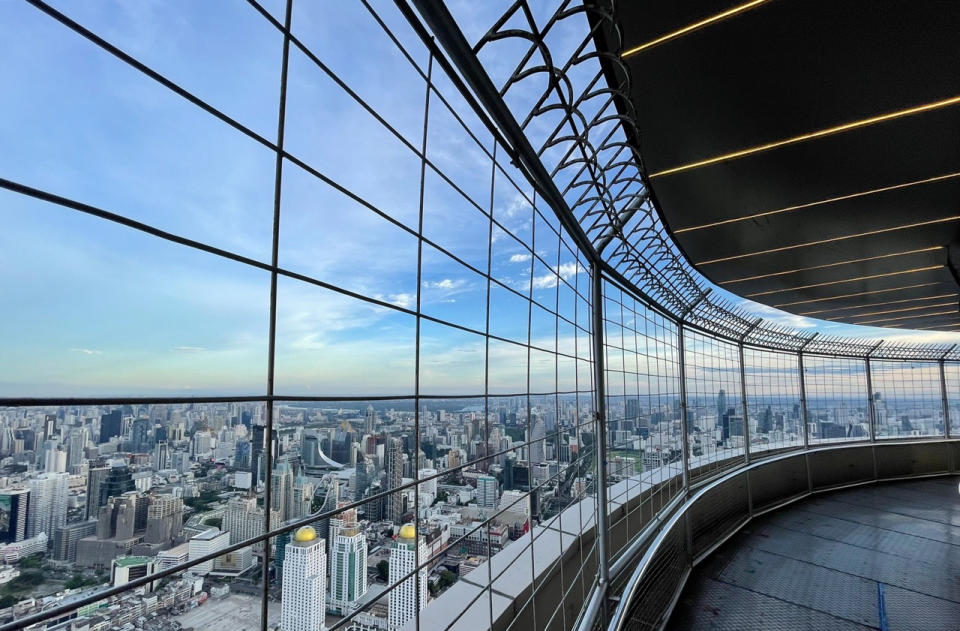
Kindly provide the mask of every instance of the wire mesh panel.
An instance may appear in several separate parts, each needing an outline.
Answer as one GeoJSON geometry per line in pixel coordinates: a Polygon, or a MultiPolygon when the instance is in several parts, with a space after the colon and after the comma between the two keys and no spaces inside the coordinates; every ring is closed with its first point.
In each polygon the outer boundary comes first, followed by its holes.
{"type": "MultiPolygon", "coordinates": [[[[604,290],[606,411],[607,415],[607,478],[610,488],[607,499],[612,508],[622,507],[608,528],[629,533],[625,539],[613,539],[625,546],[630,542],[629,534],[637,533],[682,489],[679,372],[676,325],[612,282],[604,282],[604,290]]],[[[621,550],[613,548],[610,555],[615,558],[621,550]]]]}
{"type": "Polygon", "coordinates": [[[873,391],[872,395],[877,438],[888,438],[944,435],[944,414],[941,394],[939,364],[934,362],[894,361],[871,360],[870,366],[873,391]]]}
{"type": "Polygon", "coordinates": [[[691,483],[739,463],[744,455],[745,423],[743,411],[739,351],[736,344],[685,328],[684,332],[686,383],[686,401],[688,413],[688,441],[690,452],[691,483]]]}
{"type": "Polygon", "coordinates": [[[869,411],[867,396],[866,364],[865,360],[804,355],[804,375],[807,404],[806,416],[809,444],[818,444],[845,441],[865,440],[870,438],[869,411]]]}
{"type": "Polygon", "coordinates": [[[801,412],[798,358],[796,354],[770,351],[749,347],[744,347],[744,373],[751,453],[802,446],[804,441],[801,412]]]}

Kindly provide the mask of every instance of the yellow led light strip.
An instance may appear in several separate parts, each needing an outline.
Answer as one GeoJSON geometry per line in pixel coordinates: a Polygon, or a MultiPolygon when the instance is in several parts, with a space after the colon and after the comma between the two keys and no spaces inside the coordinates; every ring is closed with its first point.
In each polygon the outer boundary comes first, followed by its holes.
{"type": "Polygon", "coordinates": [[[884,192],[960,177],[960,172],[956,172],[929,178],[860,192],[787,207],[775,210],[762,212],[685,228],[674,230],[675,234],[695,231],[748,220],[785,213],[835,202],[858,198],[884,192]]]}
{"type": "Polygon", "coordinates": [[[694,265],[706,265],[784,251],[846,240],[929,225],[954,221],[960,219],[960,215],[956,215],[938,219],[892,227],[814,241],[764,250],[751,253],[741,254],[698,262],[694,265]]]}
{"type": "Polygon", "coordinates": [[[708,165],[727,160],[735,159],[780,147],[835,134],[871,125],[893,119],[920,113],[960,103],[960,96],[955,96],[950,98],[864,119],[777,141],[724,154],[711,158],[671,168],[651,174],[651,178],[680,172],[708,165]]]}
{"type": "Polygon", "coordinates": [[[958,314],[958,309],[953,309],[951,310],[922,314],[917,314],[892,318],[886,318],[874,320],[858,322],[852,323],[859,325],[866,325],[886,322],[903,321],[901,320],[917,319],[941,315],[958,314]]]}
{"type": "Polygon", "coordinates": [[[833,263],[794,269],[740,278],[719,282],[720,285],[725,285],[802,272],[839,266],[856,263],[870,261],[938,250],[943,248],[943,246],[934,246],[932,247],[900,252],[843,261],[833,263]]]}
{"type": "MultiPolygon", "coordinates": [[[[831,313],[843,311],[872,308],[880,306],[910,302],[915,302],[947,298],[955,298],[958,294],[951,293],[918,298],[903,299],[881,302],[872,303],[867,305],[859,305],[819,310],[807,312],[799,312],[795,315],[808,316],[824,313],[831,313]]],[[[857,317],[855,314],[844,317],[857,317]]]]}
{"type": "Polygon", "coordinates": [[[793,302],[776,304],[771,306],[779,308],[801,304],[805,304],[849,298],[882,293],[887,293],[891,292],[931,286],[939,283],[923,283],[893,288],[853,293],[849,294],[826,297],[793,302]]]}
{"type": "Polygon", "coordinates": [[[629,49],[621,54],[621,58],[625,59],[647,49],[689,33],[732,16],[743,12],[762,4],[769,0],[753,0],[751,1],[697,22],[638,46],[629,49]]]}
{"type": "Polygon", "coordinates": [[[953,302],[947,302],[933,305],[925,305],[886,310],[846,316],[830,318],[827,318],[828,321],[835,321],[842,320],[845,318],[858,318],[876,315],[882,315],[894,313],[900,313],[908,311],[913,311],[925,309],[940,308],[953,306],[957,306],[957,303],[953,302]]]}
{"type": "Polygon", "coordinates": [[[825,282],[794,287],[784,288],[746,294],[745,297],[751,298],[755,297],[788,292],[833,285],[886,277],[916,273],[942,268],[942,265],[929,266],[878,274],[825,282]]]}

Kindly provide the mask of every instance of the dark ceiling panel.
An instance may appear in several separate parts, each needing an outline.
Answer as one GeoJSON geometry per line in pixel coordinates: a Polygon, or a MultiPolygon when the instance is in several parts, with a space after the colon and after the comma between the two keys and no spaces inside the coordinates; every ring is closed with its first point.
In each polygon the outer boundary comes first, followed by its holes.
{"type": "MultiPolygon", "coordinates": [[[[672,173],[661,171],[839,125],[960,96],[960,2],[918,2],[902,0],[810,0],[803,2],[772,1],[628,57],[638,121],[637,140],[658,209],[686,256],[705,276],[740,295],[793,312],[881,326],[912,327],[960,323],[960,317],[935,314],[957,295],[957,279],[947,264],[948,247],[960,240],[960,154],[960,103],[672,173]],[[690,231],[682,229],[808,203],[806,208],[690,231]],[[800,268],[816,268],[729,284],[723,282],[800,268]],[[883,191],[871,191],[945,176],[951,177],[883,191]],[[886,258],[878,256],[927,248],[933,250],[886,258]],[[821,203],[834,197],[867,194],[821,203]]],[[[642,1],[616,4],[626,49],[743,3],[642,1]]]]}

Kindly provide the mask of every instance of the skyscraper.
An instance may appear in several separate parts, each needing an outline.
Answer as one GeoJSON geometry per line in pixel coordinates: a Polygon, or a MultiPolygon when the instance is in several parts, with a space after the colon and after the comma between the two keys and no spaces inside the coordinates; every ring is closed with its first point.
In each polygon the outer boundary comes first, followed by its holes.
{"type": "Polygon", "coordinates": [[[45,533],[52,538],[55,529],[65,524],[67,512],[68,484],[69,475],[65,473],[44,473],[29,481],[30,497],[27,524],[27,537],[35,537],[41,533],[45,533]]]}
{"type": "Polygon", "coordinates": [[[311,526],[304,526],[297,531],[292,541],[285,546],[282,581],[281,620],[281,630],[286,631],[325,631],[326,595],[326,544],[311,526]]]}
{"type": "Polygon", "coordinates": [[[426,560],[426,547],[419,537],[414,524],[405,524],[400,530],[398,537],[391,545],[389,564],[389,584],[393,585],[398,582],[403,582],[389,593],[388,626],[391,631],[397,631],[416,616],[418,610],[422,610],[426,603],[427,593],[427,568],[420,569],[415,575],[405,578],[416,570],[418,558],[422,562],[426,560]]]}
{"type": "Polygon", "coordinates": [[[153,465],[155,470],[160,471],[169,468],[170,453],[167,441],[160,441],[156,443],[153,452],[153,465]]]}
{"type": "MultiPolygon", "coordinates": [[[[387,490],[399,488],[402,482],[403,460],[403,442],[397,438],[389,438],[385,455],[386,485],[387,490]]],[[[387,496],[386,507],[386,518],[394,523],[399,522],[403,514],[403,495],[400,491],[387,496]]]]}
{"type": "Polygon", "coordinates": [[[718,392],[716,402],[716,408],[717,412],[716,417],[718,425],[722,418],[727,411],[728,410],[725,390],[721,388],[718,392]]]}
{"type": "MultiPolygon", "coordinates": [[[[258,536],[263,533],[264,521],[264,510],[257,506],[257,499],[253,497],[233,497],[228,501],[224,511],[222,529],[230,533],[230,543],[234,544],[258,536]]],[[[271,529],[277,528],[281,523],[278,512],[271,510],[271,529]]],[[[262,548],[262,543],[254,546],[255,549],[262,548]]]]}
{"type": "Polygon", "coordinates": [[[477,477],[477,488],[476,492],[477,504],[480,508],[494,509],[497,504],[497,499],[498,483],[495,477],[487,475],[482,475],[477,477]]]}
{"type": "Polygon", "coordinates": [[[143,418],[138,418],[134,420],[131,431],[130,450],[136,453],[148,453],[152,446],[152,432],[153,424],[149,419],[143,418]]]}
{"type": "Polygon", "coordinates": [[[347,510],[342,515],[342,523],[334,527],[331,519],[331,535],[333,539],[331,545],[330,589],[331,607],[342,615],[346,615],[354,611],[359,600],[365,595],[367,588],[366,576],[367,544],[364,532],[358,527],[354,510],[347,510]]]}
{"type": "Polygon", "coordinates": [[[117,409],[101,416],[99,442],[100,444],[108,442],[110,438],[120,436],[122,432],[123,423],[122,421],[121,410],[117,409]]]}
{"type": "Polygon", "coordinates": [[[543,419],[539,417],[535,417],[532,422],[530,439],[529,452],[530,456],[528,461],[532,464],[543,462],[546,460],[545,455],[545,425],[543,419]]]}
{"type": "Polygon", "coordinates": [[[22,541],[27,535],[27,525],[30,497],[30,491],[23,489],[0,490],[0,543],[12,543],[22,541]]]}
{"type": "Polygon", "coordinates": [[[101,504],[100,499],[100,492],[101,486],[105,481],[110,471],[110,467],[104,466],[91,468],[88,472],[86,498],[86,507],[85,518],[97,518],[101,504]]]}
{"type": "Polygon", "coordinates": [[[376,413],[372,405],[368,405],[365,416],[365,434],[374,434],[376,431],[376,413]]]}
{"type": "Polygon", "coordinates": [[[67,466],[70,467],[80,464],[84,461],[84,450],[86,446],[88,433],[86,428],[79,428],[72,431],[67,441],[67,466]]]}
{"type": "Polygon", "coordinates": [[[293,470],[288,460],[282,460],[276,464],[272,476],[271,499],[271,508],[279,513],[281,522],[289,520],[293,515],[293,497],[294,475],[293,470]]]}

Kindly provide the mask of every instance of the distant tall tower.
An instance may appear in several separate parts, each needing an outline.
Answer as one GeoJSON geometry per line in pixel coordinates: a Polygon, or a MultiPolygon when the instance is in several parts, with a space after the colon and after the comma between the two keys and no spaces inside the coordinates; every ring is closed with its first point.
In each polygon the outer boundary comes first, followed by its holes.
{"type": "Polygon", "coordinates": [[[368,405],[366,410],[365,421],[365,434],[372,434],[376,433],[376,413],[372,405],[368,405]]]}
{"type": "Polygon", "coordinates": [[[271,500],[271,508],[279,513],[281,522],[289,520],[293,514],[294,510],[293,505],[294,497],[293,493],[294,481],[294,473],[288,460],[282,460],[275,466],[272,477],[271,500]]]}
{"type": "Polygon", "coordinates": [[[316,532],[311,526],[304,526],[297,531],[291,542],[285,545],[282,580],[281,625],[282,631],[325,631],[326,597],[326,545],[324,540],[318,537],[316,532]]]}
{"type": "Polygon", "coordinates": [[[343,522],[335,527],[332,519],[330,529],[333,539],[331,544],[330,589],[331,606],[343,616],[353,612],[361,598],[365,595],[367,588],[366,576],[367,544],[365,534],[357,524],[355,510],[351,509],[342,514],[343,522]]]}
{"type": "Polygon", "coordinates": [[[90,468],[87,475],[86,509],[85,518],[96,518],[99,513],[99,509],[101,505],[100,498],[100,492],[101,486],[106,480],[110,472],[110,467],[104,466],[98,467],[90,468]]]}
{"type": "Polygon", "coordinates": [[[160,441],[156,443],[153,452],[153,465],[155,470],[159,471],[169,468],[170,453],[167,441],[160,441]]]}
{"type": "Polygon", "coordinates": [[[99,443],[107,443],[111,437],[121,436],[123,424],[121,410],[117,409],[107,414],[101,415],[99,443]]]}
{"type": "MultiPolygon", "coordinates": [[[[401,584],[392,590],[389,595],[388,624],[390,631],[397,631],[416,616],[417,611],[422,610],[426,603],[427,593],[427,571],[424,567],[417,574],[403,580],[401,584]]],[[[413,524],[405,524],[401,528],[397,539],[391,544],[389,564],[389,584],[393,585],[414,571],[417,566],[417,558],[423,563],[427,558],[426,547],[419,537],[413,524]]]]}
{"type": "Polygon", "coordinates": [[[63,473],[45,473],[29,481],[30,496],[29,501],[27,525],[27,537],[33,537],[45,532],[51,539],[56,528],[66,524],[69,474],[63,473]]]}
{"type": "Polygon", "coordinates": [[[476,492],[477,504],[480,508],[492,509],[497,507],[497,499],[498,483],[495,477],[487,475],[481,475],[476,478],[477,486],[476,492]]]}
{"type": "Polygon", "coordinates": [[[73,466],[81,464],[84,460],[84,450],[86,446],[88,433],[86,428],[73,429],[68,439],[67,444],[67,465],[72,468],[73,466]]]}
{"type": "MultiPolygon", "coordinates": [[[[388,442],[385,456],[386,486],[387,490],[399,488],[402,483],[403,459],[403,444],[401,440],[396,438],[390,438],[388,442]]],[[[400,491],[387,496],[386,507],[386,518],[395,523],[401,519],[403,512],[403,495],[400,491]]]]}
{"type": "Polygon", "coordinates": [[[716,418],[718,423],[728,411],[726,394],[724,389],[719,389],[717,396],[717,414],[716,418]]]}
{"type": "Polygon", "coordinates": [[[532,421],[529,451],[530,456],[529,461],[531,465],[545,461],[545,425],[543,419],[537,415],[532,421]]]}

